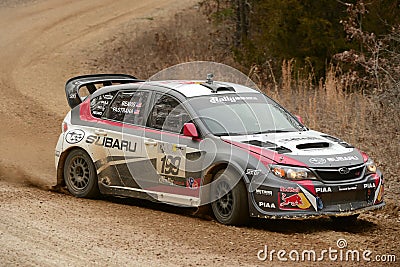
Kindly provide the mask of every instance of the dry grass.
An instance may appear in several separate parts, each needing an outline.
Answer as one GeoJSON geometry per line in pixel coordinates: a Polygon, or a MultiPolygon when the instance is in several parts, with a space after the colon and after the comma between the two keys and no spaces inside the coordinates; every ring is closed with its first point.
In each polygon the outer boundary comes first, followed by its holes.
{"type": "MultiPolygon", "coordinates": [[[[273,75],[272,71],[267,75],[272,76],[271,82],[266,82],[259,78],[264,75],[257,72],[257,68],[253,68],[249,72],[250,77],[266,92],[290,111],[303,117],[306,125],[310,128],[328,133],[345,140],[371,155],[382,169],[386,179],[386,192],[387,198],[394,202],[400,194],[399,177],[396,172],[400,169],[400,117],[399,110],[394,110],[381,105],[372,96],[368,97],[358,93],[345,93],[363,90],[353,90],[351,81],[342,77],[340,69],[332,67],[328,70],[325,80],[316,81],[312,74],[305,75],[293,72],[293,61],[287,61],[282,64],[282,78],[278,80],[273,75]]],[[[111,45],[105,46],[104,58],[96,60],[93,71],[130,73],[141,78],[147,78],[167,67],[183,62],[199,60],[215,61],[237,67],[234,62],[224,34],[203,15],[198,10],[192,9],[176,15],[172,20],[164,22],[162,27],[155,27],[140,35],[136,36],[128,33],[120,37],[111,45]]]]}

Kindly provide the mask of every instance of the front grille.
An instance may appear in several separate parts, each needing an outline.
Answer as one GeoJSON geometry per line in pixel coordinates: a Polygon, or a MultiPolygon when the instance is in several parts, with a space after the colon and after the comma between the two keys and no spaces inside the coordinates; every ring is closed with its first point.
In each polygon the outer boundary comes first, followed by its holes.
{"type": "Polygon", "coordinates": [[[354,190],[352,191],[347,191],[332,193],[321,194],[319,195],[321,199],[325,206],[341,204],[345,204],[353,202],[356,202],[367,201],[367,196],[366,191],[362,190],[354,190]]]}
{"type": "Polygon", "coordinates": [[[363,163],[363,165],[348,167],[349,172],[344,174],[340,172],[340,168],[324,168],[314,169],[314,171],[322,181],[331,181],[333,182],[338,181],[342,181],[353,180],[363,177],[365,167],[363,163]]]}

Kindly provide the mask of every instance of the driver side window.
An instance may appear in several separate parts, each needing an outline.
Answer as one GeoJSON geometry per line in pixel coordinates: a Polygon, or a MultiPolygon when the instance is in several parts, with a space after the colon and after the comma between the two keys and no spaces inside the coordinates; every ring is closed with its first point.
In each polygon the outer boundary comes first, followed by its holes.
{"type": "Polygon", "coordinates": [[[148,122],[148,126],[154,128],[162,130],[167,131],[178,133],[182,133],[183,126],[186,122],[190,121],[190,117],[186,111],[180,103],[174,98],[170,96],[161,94],[157,94],[155,104],[150,114],[148,122]]]}

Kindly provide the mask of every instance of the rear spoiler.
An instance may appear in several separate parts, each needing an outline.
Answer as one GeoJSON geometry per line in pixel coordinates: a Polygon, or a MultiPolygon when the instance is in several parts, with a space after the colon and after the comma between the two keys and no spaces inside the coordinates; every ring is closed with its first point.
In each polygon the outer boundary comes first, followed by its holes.
{"type": "Polygon", "coordinates": [[[90,75],[79,76],[69,79],[66,83],[65,90],[68,103],[71,109],[82,103],[82,99],[79,94],[79,90],[83,87],[87,87],[86,88],[90,94],[92,94],[101,87],[108,86],[115,84],[121,84],[139,82],[143,81],[130,75],[122,74],[96,74],[90,75]]]}

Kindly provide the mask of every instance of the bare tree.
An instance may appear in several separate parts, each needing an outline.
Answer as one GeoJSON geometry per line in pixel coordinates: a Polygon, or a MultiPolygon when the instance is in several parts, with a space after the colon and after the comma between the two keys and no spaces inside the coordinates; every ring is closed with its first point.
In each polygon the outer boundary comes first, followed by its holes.
{"type": "Polygon", "coordinates": [[[400,108],[400,25],[391,25],[391,29],[390,33],[382,36],[378,36],[372,32],[368,32],[363,29],[362,19],[368,12],[363,0],[361,0],[354,4],[344,3],[347,5],[348,19],[341,22],[343,25],[349,40],[357,41],[360,45],[359,51],[352,49],[335,55],[334,58],[340,61],[349,63],[355,66],[361,67],[362,72],[353,70],[351,78],[361,83],[367,90],[369,94],[378,96],[380,98],[382,105],[388,105],[400,108]]]}

